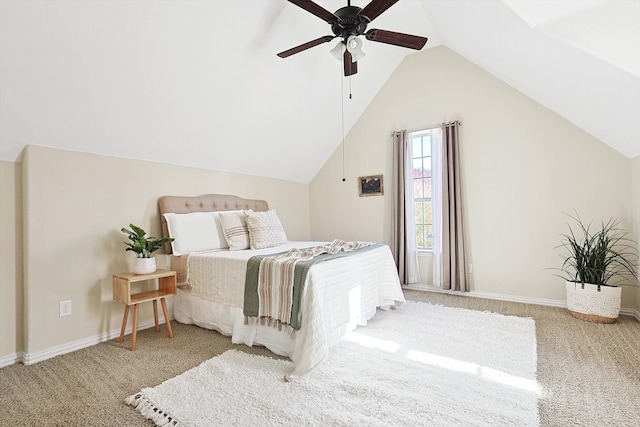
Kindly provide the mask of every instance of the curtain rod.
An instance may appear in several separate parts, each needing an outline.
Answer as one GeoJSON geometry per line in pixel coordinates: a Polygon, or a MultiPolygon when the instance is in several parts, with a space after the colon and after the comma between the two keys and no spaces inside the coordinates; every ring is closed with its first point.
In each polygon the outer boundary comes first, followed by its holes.
{"type": "MultiPolygon", "coordinates": [[[[419,129],[415,129],[407,130],[408,133],[410,133],[427,130],[438,128],[439,128],[443,125],[449,125],[453,123],[454,122],[450,122],[444,123],[446,122],[441,122],[440,124],[429,126],[424,127],[419,129]]],[[[463,125],[463,121],[459,121],[459,126],[463,125]]],[[[392,131],[391,133],[392,137],[396,131],[392,131]]]]}

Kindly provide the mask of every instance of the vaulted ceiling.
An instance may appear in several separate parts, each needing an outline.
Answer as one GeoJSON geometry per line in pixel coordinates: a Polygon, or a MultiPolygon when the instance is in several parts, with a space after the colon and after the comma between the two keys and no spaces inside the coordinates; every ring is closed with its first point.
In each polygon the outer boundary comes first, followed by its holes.
{"type": "MultiPolygon", "coordinates": [[[[336,41],[281,60],[275,53],[330,33],[328,24],[285,0],[119,1],[39,1],[1,0],[0,5],[0,160],[18,161],[25,144],[29,144],[290,180],[308,184],[405,56],[418,52],[365,40],[358,74],[343,79],[341,65],[328,52],[336,41]]],[[[640,155],[640,0],[401,0],[372,23],[370,27],[427,36],[426,50],[443,44],[630,158],[640,155]]],[[[331,12],[347,4],[345,0],[316,0],[331,12]]],[[[353,0],[352,4],[363,8],[369,0],[353,0]]]]}

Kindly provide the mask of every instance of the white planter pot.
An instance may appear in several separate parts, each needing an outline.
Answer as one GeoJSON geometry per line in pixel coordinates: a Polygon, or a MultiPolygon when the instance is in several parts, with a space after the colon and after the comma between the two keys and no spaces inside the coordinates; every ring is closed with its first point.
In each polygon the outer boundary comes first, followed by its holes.
{"type": "Polygon", "coordinates": [[[132,266],[132,272],[136,274],[148,274],[152,273],[156,271],[156,261],[154,256],[150,258],[134,258],[132,266]]]}
{"type": "Polygon", "coordinates": [[[622,287],[600,286],[593,284],[586,284],[566,281],[567,307],[571,315],[577,318],[598,323],[614,323],[619,316],[621,301],[622,287]]]}

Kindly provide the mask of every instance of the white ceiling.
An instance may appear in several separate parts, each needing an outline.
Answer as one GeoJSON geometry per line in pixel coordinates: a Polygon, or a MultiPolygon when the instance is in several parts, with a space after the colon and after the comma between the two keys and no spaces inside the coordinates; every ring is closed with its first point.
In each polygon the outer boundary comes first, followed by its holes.
{"type": "MultiPolygon", "coordinates": [[[[366,41],[358,75],[343,80],[340,62],[327,53],[336,41],[281,60],[276,53],[331,32],[326,23],[285,0],[99,1],[41,1],[1,0],[0,5],[0,160],[18,161],[25,144],[36,144],[73,150],[290,180],[308,184],[339,144],[343,136],[342,101],[344,97],[344,133],[348,131],[405,56],[415,51],[366,41]],[[351,91],[354,99],[343,96],[351,91]]],[[[560,115],[631,159],[640,155],[640,0],[401,0],[368,26],[429,37],[426,49],[443,44],[560,115]]],[[[320,0],[316,1],[331,12],[345,5],[346,0],[320,0]]],[[[364,7],[369,0],[353,0],[353,5],[364,7]]]]}

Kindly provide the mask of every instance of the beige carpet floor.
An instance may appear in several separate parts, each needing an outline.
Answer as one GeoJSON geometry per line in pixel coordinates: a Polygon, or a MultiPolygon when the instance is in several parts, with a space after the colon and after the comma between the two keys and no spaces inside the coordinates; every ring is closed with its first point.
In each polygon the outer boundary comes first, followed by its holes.
{"type": "MultiPolygon", "coordinates": [[[[123,399],[145,387],[156,385],[232,348],[252,354],[272,355],[268,350],[230,344],[230,339],[215,332],[173,322],[174,339],[167,339],[164,327],[159,334],[150,329],[139,332],[136,352],[129,351],[130,334],[122,345],[114,340],[44,361],[31,366],[15,365],[0,369],[0,426],[148,426],[153,424],[124,403],[123,399]]],[[[405,291],[407,299],[534,318],[536,322],[538,350],[538,381],[542,391],[539,401],[541,426],[640,426],[640,322],[630,317],[621,317],[616,324],[608,325],[595,324],[574,319],[564,309],[433,293],[405,291]]]]}

